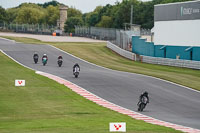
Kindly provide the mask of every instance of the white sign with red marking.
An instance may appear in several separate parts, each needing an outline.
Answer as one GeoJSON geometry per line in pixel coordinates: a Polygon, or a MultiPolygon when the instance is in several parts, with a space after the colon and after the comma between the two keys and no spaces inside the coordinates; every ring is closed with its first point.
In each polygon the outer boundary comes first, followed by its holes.
{"type": "Polygon", "coordinates": [[[25,80],[15,80],[15,86],[25,86],[25,80]]]}
{"type": "Polygon", "coordinates": [[[110,129],[109,127],[110,131],[111,132],[126,132],[126,123],[124,122],[120,122],[118,123],[110,123],[110,129]]]}

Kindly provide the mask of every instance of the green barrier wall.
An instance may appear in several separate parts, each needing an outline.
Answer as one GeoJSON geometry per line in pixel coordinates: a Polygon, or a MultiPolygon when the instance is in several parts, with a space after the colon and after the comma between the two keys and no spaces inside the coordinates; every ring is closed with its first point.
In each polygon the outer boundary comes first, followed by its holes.
{"type": "Polygon", "coordinates": [[[132,39],[132,52],[137,54],[142,55],[156,57],[170,58],[175,59],[179,56],[179,59],[191,60],[191,59],[196,61],[200,61],[200,47],[193,47],[187,51],[186,50],[191,46],[165,46],[164,48],[164,45],[154,45],[154,43],[146,42],[146,40],[144,39],[140,39],[140,37],[138,36],[133,36],[132,39]]]}

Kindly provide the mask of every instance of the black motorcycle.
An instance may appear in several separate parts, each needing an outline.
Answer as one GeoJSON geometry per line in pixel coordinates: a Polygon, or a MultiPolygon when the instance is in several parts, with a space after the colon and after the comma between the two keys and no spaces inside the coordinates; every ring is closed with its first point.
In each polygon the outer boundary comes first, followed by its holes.
{"type": "Polygon", "coordinates": [[[148,101],[147,98],[148,97],[143,96],[141,99],[141,101],[139,101],[138,106],[138,111],[141,111],[142,112],[146,106],[148,101]]]}
{"type": "Polygon", "coordinates": [[[37,56],[34,56],[33,58],[36,65],[38,61],[38,59],[40,57],[37,56]]]}
{"type": "Polygon", "coordinates": [[[63,62],[62,59],[58,59],[58,61],[57,62],[59,67],[61,67],[63,62]]]}
{"type": "Polygon", "coordinates": [[[76,66],[73,73],[76,79],[77,77],[78,79],[79,73],[79,68],[77,67],[76,66]]]}

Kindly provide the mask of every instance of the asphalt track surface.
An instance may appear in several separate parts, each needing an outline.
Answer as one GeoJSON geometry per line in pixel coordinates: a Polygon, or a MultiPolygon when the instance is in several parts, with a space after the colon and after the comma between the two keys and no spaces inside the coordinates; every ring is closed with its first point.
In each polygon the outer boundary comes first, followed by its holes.
{"type": "MultiPolygon", "coordinates": [[[[37,45],[16,43],[0,39],[0,49],[13,58],[19,62],[27,66],[36,70],[46,72],[58,76],[78,85],[83,88],[100,97],[106,100],[118,105],[137,112],[137,104],[139,96],[143,91],[148,91],[150,98],[150,102],[147,106],[142,114],[155,118],[169,122],[198,129],[200,129],[200,93],[174,84],[153,78],[141,75],[111,70],[96,66],[83,61],[65,53],[59,50],[47,45],[37,45]],[[72,68],[75,63],[79,63],[81,69],[80,73],[79,78],[75,79],[72,73],[72,68]],[[49,60],[46,66],[43,66],[41,62],[41,57],[45,52],[48,56],[49,60]],[[58,55],[63,55],[63,65],[60,69],[57,64],[57,59],[58,55]],[[33,59],[33,55],[36,50],[40,57],[38,64],[34,64],[33,59]]],[[[16,79],[19,78],[16,74],[16,79]]]]}

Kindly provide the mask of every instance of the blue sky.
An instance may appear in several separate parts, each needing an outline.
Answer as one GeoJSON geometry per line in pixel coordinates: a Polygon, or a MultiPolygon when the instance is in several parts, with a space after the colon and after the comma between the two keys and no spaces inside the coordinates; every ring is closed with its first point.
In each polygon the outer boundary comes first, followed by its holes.
{"type": "MultiPolygon", "coordinates": [[[[59,2],[69,6],[70,7],[72,6],[80,10],[84,13],[89,12],[94,10],[96,6],[102,5],[103,6],[107,4],[111,4],[113,5],[117,1],[121,2],[123,0],[56,0],[59,2]]],[[[10,8],[15,7],[21,4],[22,3],[26,2],[37,3],[43,3],[51,1],[52,0],[0,0],[0,5],[4,8],[10,8]]],[[[147,1],[145,0],[144,0],[142,1],[147,1]]]]}

